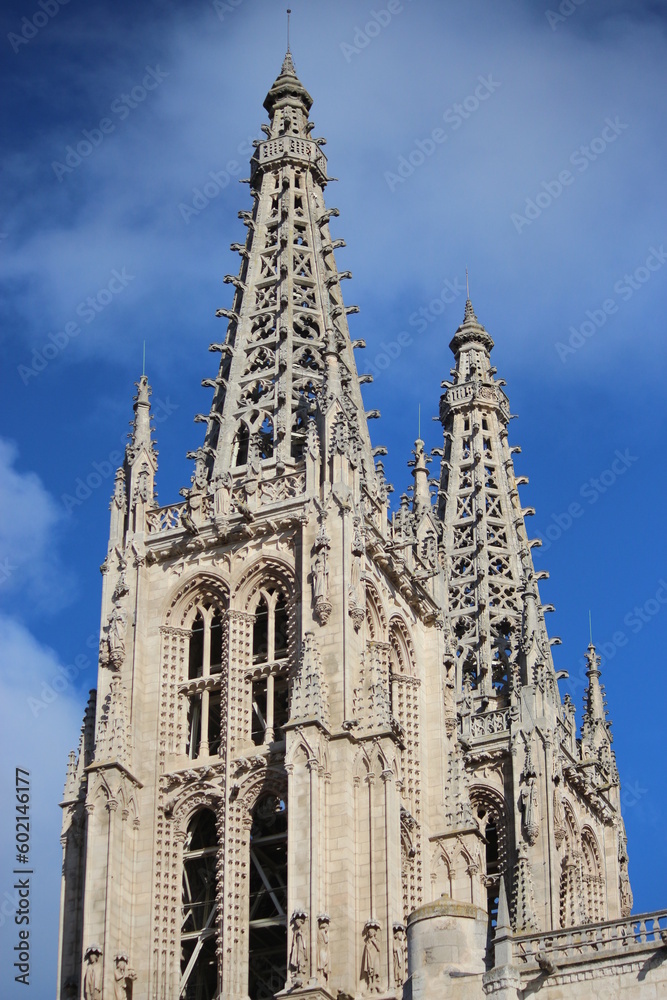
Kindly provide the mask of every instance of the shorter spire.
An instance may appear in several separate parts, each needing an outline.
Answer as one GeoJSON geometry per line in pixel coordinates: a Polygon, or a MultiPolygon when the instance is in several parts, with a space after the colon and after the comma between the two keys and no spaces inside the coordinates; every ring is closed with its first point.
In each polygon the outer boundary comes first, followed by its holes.
{"type": "Polygon", "coordinates": [[[457,329],[449,346],[455,355],[467,344],[476,343],[480,344],[489,352],[493,349],[494,343],[492,338],[478,320],[469,296],[466,300],[463,323],[457,329]]]}
{"type": "Polygon", "coordinates": [[[267,95],[263,105],[269,115],[272,118],[277,105],[297,105],[307,114],[310,110],[313,102],[312,98],[297,76],[291,52],[288,48],[283,61],[280,73],[267,95]]]}
{"type": "Polygon", "coordinates": [[[150,396],[152,392],[146,375],[142,374],[136,385],[138,394],[134,397],[134,418],[132,422],[132,431],[126,452],[128,461],[133,462],[137,454],[143,449],[152,453],[154,449],[151,434],[150,418],[151,414],[150,396]]]}

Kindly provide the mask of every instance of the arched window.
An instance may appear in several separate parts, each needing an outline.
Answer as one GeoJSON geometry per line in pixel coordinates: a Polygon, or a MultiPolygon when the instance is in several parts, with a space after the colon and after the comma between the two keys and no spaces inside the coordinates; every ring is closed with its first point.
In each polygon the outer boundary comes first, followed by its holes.
{"type": "Polygon", "coordinates": [[[488,789],[472,789],[471,796],[474,817],[485,840],[484,858],[485,862],[485,880],[487,892],[487,964],[490,968],[493,964],[493,940],[497,922],[500,886],[500,879],[503,878],[507,862],[507,830],[505,809],[499,797],[488,789]]]}
{"type": "Polygon", "coordinates": [[[213,1000],[218,996],[219,980],[216,950],[217,881],[216,874],[218,843],[215,816],[211,809],[203,809],[196,813],[189,823],[183,853],[182,901],[181,912],[181,978],[179,996],[180,1000],[213,1000]]]}
{"type": "Polygon", "coordinates": [[[288,610],[286,596],[278,588],[267,588],[260,591],[255,613],[253,632],[252,717],[251,731],[253,742],[257,745],[266,745],[284,740],[283,727],[289,716],[288,693],[288,610]]]}
{"type": "Polygon", "coordinates": [[[284,988],[287,974],[287,805],[286,796],[268,793],[260,796],[253,810],[250,839],[249,906],[249,973],[248,994],[251,1000],[271,1000],[275,994],[284,988]]]}
{"type": "Polygon", "coordinates": [[[597,845],[594,837],[590,830],[584,830],[582,837],[582,865],[583,869],[582,878],[583,882],[585,918],[586,922],[594,923],[604,920],[605,881],[602,872],[602,866],[597,845]]]}
{"type": "Polygon", "coordinates": [[[180,689],[188,698],[188,710],[186,751],[191,760],[219,754],[221,742],[221,693],[225,643],[223,613],[209,602],[198,607],[191,629],[188,664],[188,680],[180,689]]]}
{"type": "Polygon", "coordinates": [[[247,464],[249,441],[249,431],[247,426],[244,422],[240,422],[234,442],[233,449],[232,465],[241,466],[247,464]]]}

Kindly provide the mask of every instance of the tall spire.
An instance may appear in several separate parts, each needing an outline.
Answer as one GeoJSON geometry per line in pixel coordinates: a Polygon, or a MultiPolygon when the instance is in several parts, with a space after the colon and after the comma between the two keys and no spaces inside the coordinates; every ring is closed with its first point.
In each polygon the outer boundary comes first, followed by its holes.
{"type": "Polygon", "coordinates": [[[479,321],[468,297],[463,318],[449,345],[456,358],[451,381],[444,381],[439,415],[445,432],[439,498],[439,508],[449,575],[449,614],[452,627],[459,640],[459,656],[463,676],[483,706],[492,699],[507,699],[517,679],[514,674],[521,650],[532,684],[535,669],[548,668],[555,691],[555,679],[531,555],[524,519],[535,511],[520,505],[517,486],[528,480],[515,478],[512,451],[507,442],[510,404],[489,358],[494,341],[479,321]]]}
{"type": "MultiPolygon", "coordinates": [[[[210,412],[195,419],[208,423],[204,445],[197,453],[196,482],[219,478],[230,473],[243,478],[252,466],[264,479],[279,475],[302,463],[311,420],[328,407],[332,394],[338,397],[355,462],[367,483],[375,479],[371,445],[346,316],[358,308],[344,306],[340,282],[352,274],[338,271],[333,251],[345,241],[332,239],[328,223],[339,211],[325,208],[323,192],[328,181],[327,162],[321,148],[326,140],[310,138],[313,125],[307,118],[313,100],[297,77],[291,53],[288,49],[280,73],[263,102],[271,121],[262,127],[267,139],[256,142],[251,164],[250,187],[254,202],[252,210],[239,212],[248,231],[245,245],[231,245],[242,257],[239,274],[224,277],[235,288],[232,307],[219,309],[216,315],[229,321],[225,341],[210,348],[223,354],[217,378],[203,381],[215,391],[210,412]]],[[[319,434],[325,433],[321,417],[316,419],[319,434]]]]}

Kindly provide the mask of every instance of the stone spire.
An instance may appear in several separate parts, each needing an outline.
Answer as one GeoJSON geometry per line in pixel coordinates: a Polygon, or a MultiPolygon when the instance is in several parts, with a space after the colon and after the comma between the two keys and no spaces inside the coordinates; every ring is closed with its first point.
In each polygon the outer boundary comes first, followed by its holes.
{"type": "MultiPolygon", "coordinates": [[[[286,53],[281,71],[264,102],[271,124],[262,126],[266,139],[256,142],[249,182],[254,203],[252,210],[238,213],[249,231],[244,245],[231,245],[242,257],[239,275],[227,275],[224,280],[235,288],[232,309],[219,309],[217,315],[229,321],[224,342],[210,347],[222,355],[218,376],[203,383],[215,390],[210,412],[195,419],[207,424],[204,446],[193,455],[197,461],[196,481],[216,480],[230,472],[243,481],[252,465],[255,474],[265,479],[279,476],[304,461],[307,438],[311,454],[315,445],[309,425],[314,417],[320,438],[325,431],[323,416],[336,399],[337,421],[343,421],[362,476],[367,482],[376,478],[371,447],[346,315],[359,310],[344,305],[340,282],[352,274],[337,269],[333,250],[345,243],[331,238],[328,221],[339,211],[325,208],[323,192],[328,180],[326,159],[321,148],[326,140],[310,138],[313,125],[307,118],[313,100],[297,77],[290,51],[286,53]]],[[[322,461],[326,461],[330,444],[320,439],[322,461]]]]}
{"type": "Polygon", "coordinates": [[[597,654],[595,645],[591,641],[586,654],[588,683],[584,696],[584,711],[581,727],[582,748],[587,752],[598,755],[601,759],[614,773],[614,778],[617,778],[615,763],[610,749],[613,738],[611,732],[611,723],[608,719],[604,697],[604,688],[600,681],[601,672],[600,667],[601,659],[597,654]]]}
{"type": "Polygon", "coordinates": [[[466,301],[464,317],[449,345],[455,356],[455,366],[451,371],[452,381],[444,381],[439,414],[445,432],[438,506],[449,579],[449,619],[459,645],[459,689],[466,682],[483,707],[488,701],[508,698],[515,681],[514,673],[521,649],[524,663],[524,682],[533,683],[534,667],[550,671],[549,688],[558,698],[546,630],[530,550],[533,543],[527,537],[524,518],[535,511],[520,505],[517,486],[528,479],[515,477],[512,454],[521,449],[508,447],[509,401],[490,361],[493,339],[478,320],[470,299],[466,301]]]}
{"type": "Polygon", "coordinates": [[[133,399],[134,418],[130,423],[131,428],[123,465],[117,470],[111,504],[110,548],[122,541],[126,530],[132,533],[141,532],[145,529],[145,516],[147,511],[154,507],[155,479],[157,468],[157,451],[152,436],[150,395],[152,391],[146,375],[142,374],[136,384],[137,392],[133,399]]]}

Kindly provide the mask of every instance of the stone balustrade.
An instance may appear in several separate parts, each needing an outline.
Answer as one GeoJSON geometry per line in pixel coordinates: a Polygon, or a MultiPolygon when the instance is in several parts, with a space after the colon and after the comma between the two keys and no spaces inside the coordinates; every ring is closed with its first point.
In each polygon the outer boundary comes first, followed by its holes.
{"type": "Polygon", "coordinates": [[[608,958],[613,951],[624,955],[663,947],[667,947],[667,909],[650,913],[637,915],[617,920],[515,937],[513,941],[513,956],[520,968],[542,968],[545,959],[557,968],[565,964],[575,964],[589,961],[597,956],[608,958]]]}

